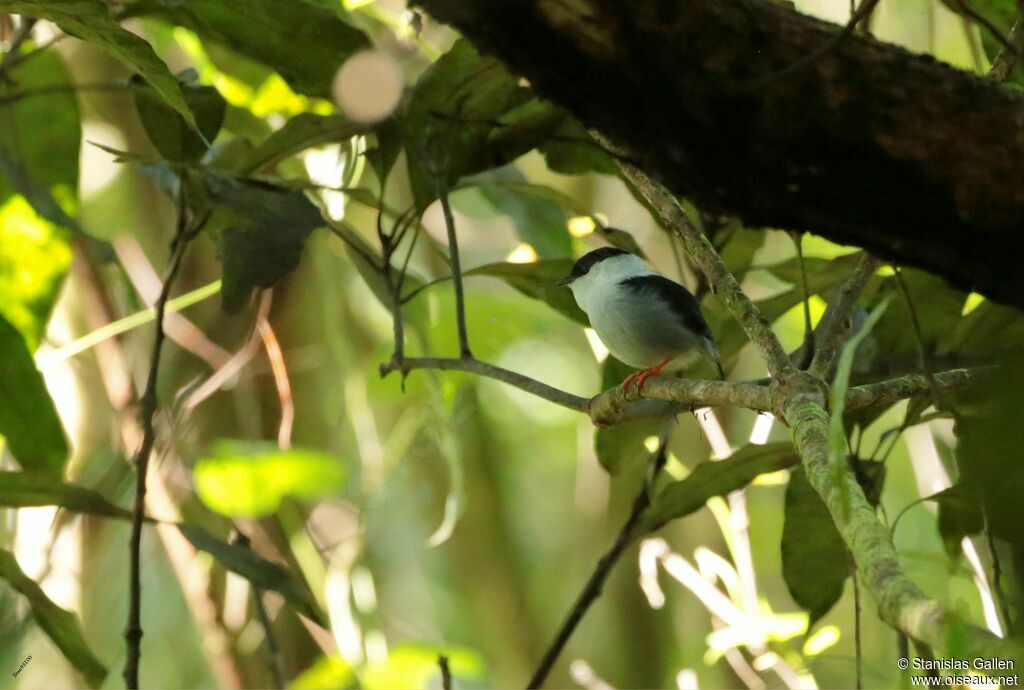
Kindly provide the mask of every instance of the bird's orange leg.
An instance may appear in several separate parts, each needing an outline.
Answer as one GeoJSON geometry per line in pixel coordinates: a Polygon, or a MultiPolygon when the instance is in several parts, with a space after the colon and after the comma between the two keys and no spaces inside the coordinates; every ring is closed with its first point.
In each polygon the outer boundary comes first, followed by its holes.
{"type": "Polygon", "coordinates": [[[635,382],[637,386],[637,394],[642,392],[645,381],[651,376],[660,374],[664,368],[672,360],[669,358],[652,367],[630,374],[623,382],[622,386],[624,391],[628,391],[629,387],[635,382]]]}

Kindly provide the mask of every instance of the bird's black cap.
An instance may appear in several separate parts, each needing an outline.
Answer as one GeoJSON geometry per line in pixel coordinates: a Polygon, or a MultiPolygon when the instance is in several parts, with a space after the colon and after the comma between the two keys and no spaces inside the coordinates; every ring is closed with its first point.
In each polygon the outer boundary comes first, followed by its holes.
{"type": "Polygon", "coordinates": [[[565,286],[577,279],[587,274],[591,269],[595,265],[606,259],[619,255],[630,254],[627,251],[613,247],[603,247],[589,252],[577,260],[568,276],[559,281],[558,285],[565,286]]]}

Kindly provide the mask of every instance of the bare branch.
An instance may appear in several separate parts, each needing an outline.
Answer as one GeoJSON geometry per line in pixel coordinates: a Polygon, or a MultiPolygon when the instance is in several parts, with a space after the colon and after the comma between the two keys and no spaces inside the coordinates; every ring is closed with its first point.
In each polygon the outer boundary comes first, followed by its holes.
{"type": "Polygon", "coordinates": [[[137,689],[142,637],[141,618],[141,568],[140,558],[142,529],[145,517],[146,476],[150,457],[155,441],[154,417],[158,406],[157,383],[160,362],[165,336],[163,324],[167,304],[173,283],[179,272],[185,252],[191,239],[194,234],[187,225],[184,198],[184,182],[179,180],[178,211],[177,228],[161,291],[155,306],[154,336],[146,385],[140,404],[140,413],[143,435],[141,443],[133,458],[136,469],[136,491],[130,547],[129,617],[124,635],[127,643],[126,660],[123,676],[128,689],[137,689]]]}
{"type": "Polygon", "coordinates": [[[433,369],[445,371],[462,371],[501,381],[551,402],[573,410],[586,413],[590,407],[590,399],[565,392],[531,378],[494,365],[482,362],[471,357],[461,358],[407,358],[399,362],[389,362],[380,366],[381,375],[385,376],[394,371],[401,371],[404,375],[415,369],[433,369]]]}
{"type": "Polygon", "coordinates": [[[838,295],[829,303],[817,329],[822,334],[817,339],[817,348],[808,370],[817,377],[827,378],[852,329],[851,315],[864,288],[881,263],[868,254],[864,254],[854,271],[840,290],[838,295]]]}
{"type": "Polygon", "coordinates": [[[472,354],[469,345],[466,324],[463,284],[461,266],[454,220],[448,197],[447,189],[442,189],[438,192],[446,226],[449,249],[449,261],[453,280],[456,305],[456,314],[460,353],[462,358],[471,358],[472,354]]]}

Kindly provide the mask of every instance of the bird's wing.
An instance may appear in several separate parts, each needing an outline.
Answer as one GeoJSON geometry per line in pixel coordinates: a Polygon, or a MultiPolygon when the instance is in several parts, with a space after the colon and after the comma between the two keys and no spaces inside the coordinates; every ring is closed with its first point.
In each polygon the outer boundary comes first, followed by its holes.
{"type": "Polygon", "coordinates": [[[681,325],[689,331],[705,337],[714,344],[714,337],[702,314],[699,303],[693,294],[681,285],[658,274],[648,274],[627,279],[621,282],[623,286],[636,292],[645,297],[657,299],[664,303],[681,325]]]}

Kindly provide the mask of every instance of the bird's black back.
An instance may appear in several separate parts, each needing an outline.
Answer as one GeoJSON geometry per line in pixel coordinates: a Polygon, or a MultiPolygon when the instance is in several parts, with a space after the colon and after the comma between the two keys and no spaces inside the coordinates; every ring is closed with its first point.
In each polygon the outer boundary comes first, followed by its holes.
{"type": "Polygon", "coordinates": [[[707,323],[702,314],[699,303],[693,294],[681,285],[669,279],[657,274],[650,274],[633,277],[623,280],[621,284],[625,287],[645,297],[653,297],[665,303],[684,327],[690,331],[703,336],[714,342],[714,337],[707,323]]]}

